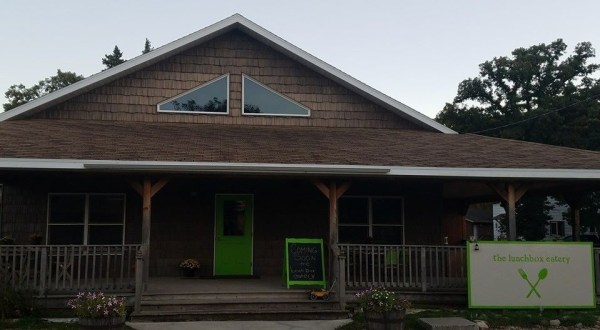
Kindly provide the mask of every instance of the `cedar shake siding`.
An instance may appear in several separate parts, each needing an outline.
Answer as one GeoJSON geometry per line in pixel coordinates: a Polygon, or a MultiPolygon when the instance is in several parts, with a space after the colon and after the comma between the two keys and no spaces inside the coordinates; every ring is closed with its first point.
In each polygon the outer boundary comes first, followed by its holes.
{"type": "Polygon", "coordinates": [[[414,124],[343,87],[240,31],[231,31],[175,56],[69,100],[37,114],[33,118],[132,121],[225,124],[303,126],[420,129],[414,124]],[[157,104],[225,74],[230,74],[228,115],[163,113],[157,112],[157,104]],[[297,118],[277,116],[242,116],[242,73],[247,75],[274,90],[311,109],[311,115],[307,118],[297,118]]]}

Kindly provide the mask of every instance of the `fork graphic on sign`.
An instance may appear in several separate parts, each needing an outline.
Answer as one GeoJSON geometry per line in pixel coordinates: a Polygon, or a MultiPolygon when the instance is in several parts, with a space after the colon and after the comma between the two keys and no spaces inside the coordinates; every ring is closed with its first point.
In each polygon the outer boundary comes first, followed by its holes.
{"type": "Polygon", "coordinates": [[[534,293],[536,294],[538,298],[542,298],[538,290],[537,289],[538,284],[548,276],[548,271],[546,268],[542,268],[538,273],[538,277],[535,283],[531,284],[533,283],[528,279],[528,276],[526,272],[521,268],[519,268],[518,271],[519,275],[528,283],[531,289],[530,290],[526,296],[526,298],[528,298],[534,293]]]}

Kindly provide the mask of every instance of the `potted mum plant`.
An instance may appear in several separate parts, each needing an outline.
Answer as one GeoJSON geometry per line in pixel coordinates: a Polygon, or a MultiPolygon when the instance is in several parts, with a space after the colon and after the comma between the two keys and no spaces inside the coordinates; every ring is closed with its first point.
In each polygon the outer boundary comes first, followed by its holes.
{"type": "Polygon", "coordinates": [[[195,259],[191,258],[190,258],[183,260],[179,265],[179,267],[185,277],[194,277],[196,272],[200,267],[200,263],[195,259]]]}
{"type": "Polygon", "coordinates": [[[356,295],[359,306],[364,313],[367,324],[367,329],[372,330],[402,330],[404,327],[404,317],[407,309],[412,305],[408,300],[398,298],[395,293],[384,288],[370,288],[358,292],[356,295]]]}
{"type": "Polygon", "coordinates": [[[125,303],[125,299],[112,296],[107,296],[100,292],[80,292],[75,298],[68,301],[67,305],[74,310],[79,322],[80,329],[123,329],[125,324],[126,312],[125,303]]]}

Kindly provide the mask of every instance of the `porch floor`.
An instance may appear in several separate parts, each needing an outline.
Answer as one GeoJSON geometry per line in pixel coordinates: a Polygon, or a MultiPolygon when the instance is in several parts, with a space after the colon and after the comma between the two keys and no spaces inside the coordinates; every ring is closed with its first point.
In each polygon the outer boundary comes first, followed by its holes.
{"type": "Polygon", "coordinates": [[[289,292],[304,292],[308,291],[309,287],[296,287],[287,289],[280,277],[242,278],[192,278],[170,277],[149,277],[147,289],[144,293],[145,295],[160,294],[195,294],[218,293],[266,293],[289,292]]]}

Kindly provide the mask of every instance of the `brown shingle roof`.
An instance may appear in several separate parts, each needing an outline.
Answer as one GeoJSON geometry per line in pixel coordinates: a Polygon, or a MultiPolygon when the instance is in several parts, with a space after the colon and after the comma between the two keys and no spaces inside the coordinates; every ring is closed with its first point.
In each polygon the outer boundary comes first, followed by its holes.
{"type": "Polygon", "coordinates": [[[407,130],[340,128],[289,127],[125,122],[62,120],[40,120],[5,121],[0,123],[0,158],[16,158],[160,161],[305,164],[409,166],[414,167],[575,169],[600,169],[600,153],[596,152],[466,134],[446,134],[407,130]]]}

